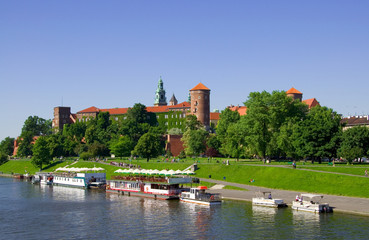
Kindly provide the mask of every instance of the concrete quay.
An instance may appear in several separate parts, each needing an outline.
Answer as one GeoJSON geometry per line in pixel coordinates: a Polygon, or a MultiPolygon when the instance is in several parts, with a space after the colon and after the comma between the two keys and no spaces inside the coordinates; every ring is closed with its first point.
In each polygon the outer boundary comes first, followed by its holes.
{"type": "MultiPolygon", "coordinates": [[[[227,199],[245,201],[250,201],[251,203],[253,197],[255,197],[257,192],[270,191],[273,197],[283,199],[290,208],[292,201],[296,200],[295,199],[297,194],[301,193],[301,192],[285,190],[273,189],[243,184],[233,183],[217,180],[202,178],[199,179],[202,181],[209,182],[224,185],[234,186],[248,190],[248,191],[237,190],[219,189],[210,189],[207,191],[214,193],[221,193],[223,198],[223,199],[227,199]]],[[[369,216],[369,198],[364,198],[350,197],[322,194],[324,197],[322,202],[330,203],[328,204],[335,209],[333,211],[353,214],[357,214],[369,216]]]]}

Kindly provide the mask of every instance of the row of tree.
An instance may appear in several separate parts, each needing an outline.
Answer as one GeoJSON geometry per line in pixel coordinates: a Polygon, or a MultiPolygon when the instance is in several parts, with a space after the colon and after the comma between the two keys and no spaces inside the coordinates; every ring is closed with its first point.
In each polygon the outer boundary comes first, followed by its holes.
{"type": "MultiPolygon", "coordinates": [[[[309,110],[306,104],[288,97],[285,92],[275,91],[271,93],[265,92],[252,92],[244,104],[247,108],[247,114],[241,117],[237,111],[232,111],[228,108],[223,110],[216,128],[208,132],[193,115],[186,116],[186,125],[182,139],[186,151],[180,155],[191,156],[205,154],[209,156],[223,155],[228,157],[243,158],[258,157],[262,159],[285,158],[318,160],[340,156],[350,160],[369,155],[369,129],[364,127],[357,127],[342,131],[341,119],[339,115],[330,108],[317,106],[309,110]]],[[[69,156],[79,156],[84,159],[113,154],[118,157],[138,155],[149,159],[165,153],[165,144],[164,135],[167,131],[159,127],[155,122],[156,117],[146,111],[146,107],[141,104],[136,104],[126,113],[126,118],[119,121],[111,121],[109,112],[102,112],[98,114],[97,118],[64,126],[63,131],[52,135],[51,121],[40,118],[36,116],[30,117],[25,121],[19,141],[18,156],[33,156],[34,163],[40,167],[54,157],[69,156]]],[[[12,156],[14,139],[6,138],[0,143],[0,154],[12,156]]],[[[183,133],[178,129],[171,129],[169,133],[183,133]]]]}

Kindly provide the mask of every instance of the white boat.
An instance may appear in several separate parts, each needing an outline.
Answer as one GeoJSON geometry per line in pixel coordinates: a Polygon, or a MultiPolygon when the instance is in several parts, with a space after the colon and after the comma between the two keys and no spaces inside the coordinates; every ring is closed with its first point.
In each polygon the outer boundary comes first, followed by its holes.
{"type": "Polygon", "coordinates": [[[33,184],[38,184],[38,183],[42,185],[52,185],[53,181],[53,175],[51,173],[41,172],[37,172],[32,178],[32,180],[31,180],[33,184]]]}
{"type": "Polygon", "coordinates": [[[208,188],[205,186],[200,186],[196,188],[190,188],[190,192],[182,192],[180,196],[180,200],[184,202],[194,203],[198,204],[207,205],[212,205],[221,204],[221,195],[218,193],[207,193],[204,191],[208,188]]]}
{"type": "Polygon", "coordinates": [[[332,208],[330,207],[328,203],[320,203],[319,201],[323,199],[323,195],[309,194],[302,194],[299,196],[297,196],[296,200],[292,202],[292,209],[294,209],[300,211],[304,211],[318,213],[325,213],[332,212],[332,208]]]}
{"type": "Polygon", "coordinates": [[[282,199],[276,199],[272,198],[272,196],[271,192],[259,192],[257,197],[253,198],[252,199],[252,204],[255,205],[261,206],[276,207],[285,207],[287,206],[282,199]]]}
{"type": "Polygon", "coordinates": [[[106,182],[106,173],[56,173],[54,174],[53,185],[57,185],[82,188],[88,188],[104,186],[106,182]]]}
{"type": "Polygon", "coordinates": [[[147,197],[157,199],[167,200],[172,199],[178,199],[180,194],[183,189],[178,185],[181,184],[192,183],[194,179],[189,177],[165,177],[143,176],[138,175],[136,176],[112,176],[112,179],[107,181],[106,192],[111,193],[117,193],[122,195],[135,196],[147,197]]]}

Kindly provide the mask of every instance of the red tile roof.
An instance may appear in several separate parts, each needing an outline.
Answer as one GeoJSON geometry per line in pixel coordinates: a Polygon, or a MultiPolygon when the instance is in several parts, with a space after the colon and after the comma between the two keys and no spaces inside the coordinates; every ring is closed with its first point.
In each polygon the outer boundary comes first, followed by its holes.
{"type": "Polygon", "coordinates": [[[287,91],[286,93],[289,94],[303,94],[301,92],[296,89],[292,87],[292,88],[287,91]]]}
{"type": "Polygon", "coordinates": [[[233,106],[229,107],[230,110],[239,112],[240,116],[246,115],[247,109],[247,107],[245,106],[240,106],[242,107],[238,106],[233,106]]]}
{"type": "MultiPolygon", "coordinates": [[[[168,106],[152,106],[146,107],[146,110],[149,112],[157,113],[164,112],[168,112],[175,109],[183,109],[190,108],[190,103],[186,102],[183,102],[176,105],[168,106]]],[[[95,107],[92,107],[88,108],[78,112],[79,113],[88,113],[105,112],[109,112],[111,116],[112,115],[119,115],[126,114],[129,108],[118,108],[104,109],[100,109],[95,107]]]]}
{"type": "Polygon", "coordinates": [[[317,98],[310,98],[312,99],[308,99],[301,101],[307,104],[309,108],[309,109],[318,105],[320,106],[319,102],[315,99],[317,98]]]}
{"type": "Polygon", "coordinates": [[[350,126],[365,125],[369,125],[369,116],[352,116],[354,117],[343,118],[341,121],[341,123],[346,123],[346,126],[350,126]]]}
{"type": "Polygon", "coordinates": [[[220,113],[216,112],[210,112],[210,120],[219,120],[220,118],[220,113]]]}
{"type": "Polygon", "coordinates": [[[93,106],[92,107],[82,110],[76,113],[92,113],[99,112],[99,109],[93,106]]]}
{"type": "Polygon", "coordinates": [[[210,89],[206,87],[206,86],[201,83],[199,83],[199,84],[195,86],[195,87],[190,90],[190,91],[197,90],[209,90],[210,92],[210,89]]]}

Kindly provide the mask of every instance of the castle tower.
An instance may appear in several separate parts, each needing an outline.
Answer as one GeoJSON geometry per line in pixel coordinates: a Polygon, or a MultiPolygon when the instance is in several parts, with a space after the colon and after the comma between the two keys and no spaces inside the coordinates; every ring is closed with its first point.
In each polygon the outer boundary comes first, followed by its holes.
{"type": "Polygon", "coordinates": [[[63,129],[64,124],[72,123],[71,122],[71,117],[70,119],[71,113],[71,108],[69,107],[55,107],[54,110],[54,118],[52,122],[52,127],[57,131],[62,131],[63,129]]]}
{"type": "Polygon", "coordinates": [[[158,85],[155,96],[155,101],[154,106],[166,106],[167,104],[166,100],[165,91],[163,87],[163,82],[161,76],[158,83],[158,85]]]}
{"type": "Polygon", "coordinates": [[[292,87],[291,89],[290,89],[286,92],[287,96],[294,98],[293,99],[293,100],[300,99],[298,100],[302,101],[302,96],[303,94],[299,91],[292,87]]]}
{"type": "Polygon", "coordinates": [[[196,115],[198,120],[206,127],[210,127],[210,89],[205,86],[201,83],[199,83],[199,84],[190,90],[191,100],[191,114],[192,114],[196,115]]]}
{"type": "Polygon", "coordinates": [[[174,94],[173,93],[171,100],[170,98],[169,105],[172,106],[179,104],[178,103],[178,102],[174,94]]]}

